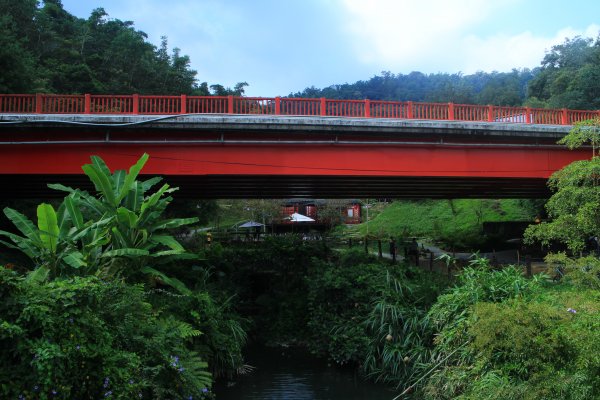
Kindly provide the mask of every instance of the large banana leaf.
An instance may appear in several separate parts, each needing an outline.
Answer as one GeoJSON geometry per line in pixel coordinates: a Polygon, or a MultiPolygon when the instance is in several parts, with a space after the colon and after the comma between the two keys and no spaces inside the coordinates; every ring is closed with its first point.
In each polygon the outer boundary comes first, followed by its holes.
{"type": "Polygon", "coordinates": [[[41,255],[41,241],[39,246],[34,243],[34,242],[27,238],[16,235],[12,233],[0,230],[0,235],[6,236],[12,240],[15,245],[4,241],[0,240],[0,243],[8,247],[21,251],[34,261],[41,255]]]}
{"type": "Polygon", "coordinates": [[[15,210],[7,207],[3,209],[5,214],[8,217],[24,236],[36,244],[37,246],[42,247],[42,242],[38,230],[33,223],[27,217],[15,210]]]}
{"type": "Polygon", "coordinates": [[[180,218],[164,220],[157,224],[151,227],[151,231],[155,231],[163,229],[170,229],[192,224],[198,222],[198,217],[193,217],[191,218],[180,218]]]}
{"type": "Polygon", "coordinates": [[[127,193],[125,198],[124,205],[130,210],[136,212],[140,210],[140,207],[143,202],[144,196],[144,189],[142,183],[136,181],[132,185],[131,189],[127,193]]]}
{"type": "Polygon", "coordinates": [[[146,211],[146,210],[150,210],[152,207],[156,205],[156,204],[164,193],[166,193],[169,188],[169,184],[164,184],[161,188],[142,203],[141,207],[140,218],[143,216],[146,211]]]}
{"type": "Polygon", "coordinates": [[[114,247],[125,248],[129,248],[134,247],[132,242],[129,237],[118,229],[118,227],[112,227],[111,229],[113,244],[114,247]]]}
{"type": "Polygon", "coordinates": [[[79,240],[92,232],[97,233],[101,231],[103,235],[108,229],[109,224],[113,221],[114,217],[108,217],[104,216],[95,222],[88,221],[84,226],[83,224],[83,229],[76,231],[76,233],[70,238],[73,242],[79,240]]]}
{"type": "MultiPolygon", "coordinates": [[[[140,215],[140,217],[138,222],[138,226],[143,227],[141,226],[146,227],[150,224],[156,222],[154,221],[160,220],[161,214],[161,213],[157,211],[152,211],[154,212],[145,213],[144,215],[140,215]]],[[[152,231],[155,229],[149,229],[152,231]]]]}
{"type": "Polygon", "coordinates": [[[158,243],[166,246],[173,250],[181,251],[185,251],[183,247],[173,236],[167,235],[153,235],[150,239],[150,241],[158,243]]]}
{"type": "Polygon", "coordinates": [[[130,167],[129,173],[126,177],[122,188],[118,195],[117,200],[119,202],[124,199],[136,180],[139,173],[144,166],[150,156],[145,152],[140,158],[134,165],[130,167]]]}
{"type": "Polygon", "coordinates": [[[50,271],[47,267],[43,266],[41,266],[33,270],[28,273],[25,279],[26,282],[40,284],[38,283],[42,283],[47,280],[47,279],[49,275],[50,271]]]}
{"type": "Polygon", "coordinates": [[[158,278],[164,283],[172,287],[177,290],[181,293],[187,295],[191,295],[191,291],[186,287],[184,283],[177,279],[169,277],[163,273],[151,267],[147,266],[141,269],[141,272],[148,275],[158,278]]]}
{"type": "Polygon", "coordinates": [[[90,179],[95,186],[96,190],[101,193],[107,203],[112,207],[116,207],[117,205],[116,199],[110,179],[110,174],[108,177],[100,168],[93,164],[87,164],[81,167],[84,172],[90,179]]]}
{"type": "Polygon", "coordinates": [[[142,182],[141,182],[143,189],[144,192],[149,190],[155,185],[161,181],[162,181],[162,178],[160,177],[154,177],[142,182]]]}
{"type": "Polygon", "coordinates": [[[99,216],[103,214],[106,210],[106,206],[100,201],[85,191],[68,187],[61,184],[48,184],[47,186],[52,189],[67,192],[73,195],[75,200],[82,199],[85,201],[85,206],[90,208],[93,211],[99,216]]]}
{"type": "Polygon", "coordinates": [[[71,194],[64,199],[63,203],[67,211],[70,216],[74,226],[78,229],[82,229],[84,225],[83,220],[83,216],[79,208],[79,206],[71,194]]]}
{"type": "Polygon", "coordinates": [[[116,170],[112,176],[112,185],[115,195],[117,198],[117,204],[118,204],[123,200],[119,197],[124,185],[126,178],[126,171],[122,170],[116,170]]]}
{"type": "Polygon", "coordinates": [[[62,258],[65,263],[74,268],[78,268],[82,267],[87,266],[86,262],[84,261],[84,257],[82,253],[78,251],[71,251],[62,258]]]}
{"type": "Polygon", "coordinates": [[[60,229],[58,225],[56,212],[50,204],[45,203],[41,203],[37,208],[38,225],[40,238],[43,244],[45,249],[49,250],[52,253],[56,253],[57,245],[59,238],[60,229]]]}
{"type": "Polygon", "coordinates": [[[135,213],[128,209],[120,206],[117,210],[117,218],[118,222],[122,224],[131,229],[136,228],[138,221],[138,217],[135,213]]]}
{"type": "Polygon", "coordinates": [[[184,254],[182,251],[178,250],[162,250],[164,251],[152,252],[151,255],[153,257],[157,257],[170,256],[175,255],[184,254]]]}
{"type": "Polygon", "coordinates": [[[131,257],[148,256],[149,252],[146,250],[134,248],[122,248],[120,249],[115,249],[104,252],[102,255],[103,258],[110,257],[131,257]]]}
{"type": "Polygon", "coordinates": [[[100,157],[96,156],[91,156],[90,158],[92,162],[92,164],[96,166],[98,170],[104,174],[104,175],[108,176],[112,175],[110,170],[104,161],[100,157]]]}

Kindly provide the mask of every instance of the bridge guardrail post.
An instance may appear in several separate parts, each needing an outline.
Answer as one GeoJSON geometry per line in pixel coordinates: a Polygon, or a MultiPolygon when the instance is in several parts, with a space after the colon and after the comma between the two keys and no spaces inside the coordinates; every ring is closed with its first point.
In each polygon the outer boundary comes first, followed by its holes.
{"type": "Polygon", "coordinates": [[[371,116],[370,104],[370,100],[369,99],[365,99],[364,102],[364,115],[366,118],[370,118],[371,116]]]}
{"type": "Polygon", "coordinates": [[[455,120],[454,109],[454,103],[450,102],[448,104],[448,120],[455,120]]]}
{"type": "Polygon", "coordinates": [[[407,101],[407,118],[409,119],[413,119],[413,102],[411,101],[407,101]]]}
{"type": "Polygon", "coordinates": [[[321,99],[320,97],[320,114],[321,116],[325,116],[327,115],[326,104],[326,98],[322,97],[321,99]]]}
{"type": "Polygon", "coordinates": [[[281,113],[281,99],[278,95],[276,98],[275,96],[275,115],[280,115],[281,113]]]}
{"type": "Polygon", "coordinates": [[[132,97],[133,106],[132,111],[133,114],[139,114],[139,95],[137,94],[133,94],[132,97]]]}
{"type": "Polygon", "coordinates": [[[40,114],[42,113],[43,107],[43,95],[39,93],[36,93],[36,100],[35,109],[35,113],[40,114]]]}
{"type": "Polygon", "coordinates": [[[180,108],[180,114],[186,114],[187,112],[187,95],[183,94],[182,93],[180,103],[181,101],[180,108]]]}
{"type": "Polygon", "coordinates": [[[233,95],[229,95],[228,98],[228,114],[233,114],[234,112],[234,99],[233,95]]]}
{"type": "Polygon", "coordinates": [[[526,122],[527,124],[531,124],[532,122],[532,114],[530,106],[525,108],[526,116],[526,122]]]}
{"type": "Polygon", "coordinates": [[[561,121],[562,125],[567,125],[568,123],[568,112],[566,108],[563,108],[562,110],[561,121]]]}
{"type": "Polygon", "coordinates": [[[493,122],[494,120],[494,106],[492,105],[488,105],[488,122],[493,122]]]}
{"type": "Polygon", "coordinates": [[[91,114],[91,95],[86,93],[84,96],[84,114],[91,114]]]}

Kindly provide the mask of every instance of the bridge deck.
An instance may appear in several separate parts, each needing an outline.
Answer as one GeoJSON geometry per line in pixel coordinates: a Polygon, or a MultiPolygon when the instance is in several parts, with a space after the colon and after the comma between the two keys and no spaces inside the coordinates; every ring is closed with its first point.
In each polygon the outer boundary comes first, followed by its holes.
{"type": "Polygon", "coordinates": [[[1,196],[47,195],[46,182],[64,182],[82,186],[85,181],[80,168],[94,154],[102,156],[112,168],[128,168],[144,151],[152,155],[144,173],[166,176],[173,185],[181,187],[181,196],[212,198],[285,197],[388,197],[392,198],[523,197],[544,197],[549,195],[544,182],[554,171],[575,160],[590,157],[586,149],[570,152],[555,142],[570,130],[570,126],[505,123],[358,118],[212,114],[155,116],[130,115],[40,114],[6,114],[0,117],[0,182],[13,189],[1,196]]]}

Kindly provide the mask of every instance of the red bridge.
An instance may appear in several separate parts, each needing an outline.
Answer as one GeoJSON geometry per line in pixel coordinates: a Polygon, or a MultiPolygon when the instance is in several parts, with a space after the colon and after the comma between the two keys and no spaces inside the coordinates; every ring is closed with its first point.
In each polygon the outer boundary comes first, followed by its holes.
{"type": "Polygon", "coordinates": [[[0,95],[0,183],[4,184],[3,197],[48,196],[47,182],[59,182],[74,185],[85,185],[81,167],[94,154],[102,156],[112,168],[127,168],[145,151],[151,158],[144,173],[165,176],[168,182],[181,188],[179,196],[216,198],[283,197],[327,198],[346,197],[435,198],[547,197],[546,180],[554,171],[575,160],[589,158],[590,150],[569,151],[556,143],[576,122],[600,116],[598,111],[561,110],[452,104],[326,99],[173,96],[39,95],[0,95]]]}

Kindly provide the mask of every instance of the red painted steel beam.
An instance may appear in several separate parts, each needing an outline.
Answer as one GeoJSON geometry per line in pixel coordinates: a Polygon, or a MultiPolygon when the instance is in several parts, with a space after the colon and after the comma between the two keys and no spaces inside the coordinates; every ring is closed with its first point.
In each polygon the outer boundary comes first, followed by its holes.
{"type": "Polygon", "coordinates": [[[194,145],[185,144],[153,145],[134,145],[109,144],[105,145],[10,145],[0,146],[0,174],[82,174],[81,166],[89,161],[90,155],[100,155],[112,169],[127,169],[145,152],[150,153],[150,159],[143,173],[147,174],[192,176],[197,175],[295,175],[319,176],[444,177],[548,178],[553,172],[576,160],[589,158],[589,151],[572,151],[556,148],[484,147],[421,147],[394,145],[384,146],[376,145],[194,145]]]}

